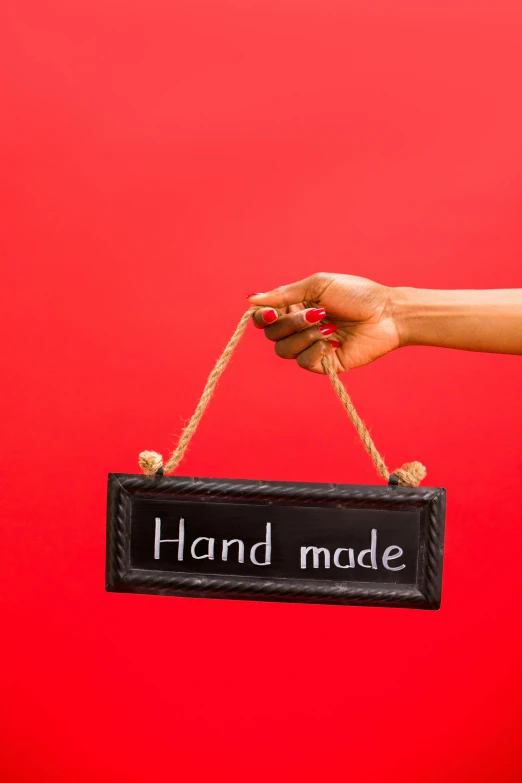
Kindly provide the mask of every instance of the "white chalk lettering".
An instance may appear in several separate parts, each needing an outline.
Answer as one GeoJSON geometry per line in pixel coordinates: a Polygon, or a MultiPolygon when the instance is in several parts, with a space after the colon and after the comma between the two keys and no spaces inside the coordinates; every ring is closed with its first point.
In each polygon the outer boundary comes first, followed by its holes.
{"type": "Polygon", "coordinates": [[[396,559],[403,555],[403,550],[398,546],[390,546],[384,550],[382,559],[384,568],[391,571],[396,571],[401,570],[405,568],[405,564],[396,567],[392,567],[388,565],[388,561],[396,559]],[[393,550],[397,550],[397,554],[391,554],[393,550]]]}
{"type": "Polygon", "coordinates": [[[371,535],[371,545],[369,549],[361,550],[358,556],[357,560],[358,564],[362,567],[367,568],[377,569],[376,551],[377,541],[377,530],[372,528],[371,535]],[[366,564],[364,561],[364,557],[369,553],[370,555],[370,564],[366,564]]]}
{"type": "MultiPolygon", "coordinates": [[[[378,569],[381,564],[381,557],[377,558],[378,533],[377,529],[372,529],[370,547],[359,552],[357,558],[353,548],[338,547],[333,554],[333,565],[337,568],[346,569],[353,568],[357,565],[364,568],[378,569]]],[[[300,549],[300,557],[301,569],[306,569],[311,564],[308,556],[311,552],[313,568],[330,568],[331,553],[327,547],[303,546],[300,549]]],[[[398,571],[406,568],[405,563],[394,567],[388,563],[403,556],[403,550],[398,546],[394,545],[386,548],[382,556],[382,566],[388,571],[398,571]]]]}
{"type": "Polygon", "coordinates": [[[324,556],[324,568],[330,568],[330,554],[329,549],[310,546],[308,547],[301,547],[301,568],[306,570],[307,564],[307,555],[309,551],[313,551],[313,568],[319,568],[319,555],[322,553],[324,556]]]}
{"type": "MultiPolygon", "coordinates": [[[[378,552],[378,529],[372,528],[370,535],[370,547],[361,550],[345,547],[338,547],[334,549],[318,546],[300,546],[300,569],[330,569],[333,561],[333,567],[345,570],[359,568],[376,570],[382,568],[388,571],[394,572],[406,569],[406,564],[399,559],[404,558],[404,551],[400,546],[392,545],[385,548],[383,553],[378,552]]],[[[190,549],[190,554],[194,560],[214,560],[216,540],[221,546],[221,561],[225,563],[230,561],[245,564],[245,542],[239,538],[227,539],[201,536],[194,539],[190,549]]],[[[168,546],[165,554],[163,547],[170,543],[177,544],[177,561],[183,561],[185,540],[187,535],[185,518],[179,518],[178,538],[162,538],[162,519],[156,516],[155,521],[153,550],[155,561],[167,557],[173,557],[174,551],[168,546]]],[[[272,550],[271,523],[267,522],[265,527],[266,531],[265,539],[253,544],[250,549],[249,557],[252,564],[261,567],[271,565],[272,550]]],[[[349,579],[354,577],[344,576],[349,579]]]]}
{"type": "Polygon", "coordinates": [[[195,539],[191,547],[191,554],[194,559],[202,559],[206,558],[214,560],[214,549],[215,539],[206,537],[199,537],[195,539]],[[197,555],[195,551],[197,544],[201,541],[208,541],[207,553],[199,555],[197,555]]]}
{"type": "Polygon", "coordinates": [[[160,545],[163,543],[178,543],[178,561],[183,561],[184,539],[185,532],[184,527],[184,520],[182,517],[179,522],[179,539],[161,539],[161,518],[155,518],[155,527],[154,550],[154,559],[160,559],[160,545]]]}
{"type": "Polygon", "coordinates": [[[266,540],[258,543],[252,546],[251,550],[250,555],[251,562],[255,565],[262,566],[271,565],[271,523],[266,523],[266,540]],[[256,558],[256,552],[259,547],[265,547],[265,562],[259,562],[256,558]]]}
{"type": "Polygon", "coordinates": [[[348,549],[344,548],[337,548],[334,554],[334,565],[340,568],[355,568],[355,562],[354,551],[352,548],[348,549]],[[340,564],[340,554],[343,552],[348,552],[349,563],[345,565],[340,564]]]}
{"type": "Polygon", "coordinates": [[[245,549],[243,541],[238,539],[233,540],[223,540],[222,551],[222,560],[227,562],[228,558],[228,551],[229,547],[233,544],[238,544],[238,563],[244,563],[244,553],[245,549]]]}

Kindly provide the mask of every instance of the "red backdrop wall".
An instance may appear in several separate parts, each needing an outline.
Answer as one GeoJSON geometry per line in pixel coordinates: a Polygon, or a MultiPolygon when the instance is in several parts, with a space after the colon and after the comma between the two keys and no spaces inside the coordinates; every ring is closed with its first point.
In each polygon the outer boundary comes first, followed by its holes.
{"type": "MultiPolygon", "coordinates": [[[[350,272],[391,285],[479,288],[520,286],[522,175],[522,6],[514,0],[407,0],[190,2],[91,0],[15,0],[3,4],[1,155],[3,396],[1,620],[2,697],[0,778],[5,782],[166,781],[463,781],[504,783],[522,780],[518,718],[520,701],[521,369],[519,358],[423,348],[408,348],[342,377],[391,467],[418,458],[429,467],[428,485],[447,487],[448,507],[443,605],[440,612],[213,601],[105,594],[104,587],[106,473],[137,472],[137,453],[146,448],[168,452],[199,398],[206,377],[246,306],[245,296],[321,271],[350,272]]],[[[376,484],[375,474],[327,380],[279,359],[261,333],[249,327],[181,467],[182,475],[376,484]]]]}

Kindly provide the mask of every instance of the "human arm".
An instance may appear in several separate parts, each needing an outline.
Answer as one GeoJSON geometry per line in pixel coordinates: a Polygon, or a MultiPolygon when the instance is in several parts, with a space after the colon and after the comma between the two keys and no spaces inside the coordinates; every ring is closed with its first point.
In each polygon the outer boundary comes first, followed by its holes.
{"type": "Polygon", "coordinates": [[[267,338],[274,342],[276,353],[282,358],[295,359],[300,366],[313,372],[324,373],[321,360],[324,355],[330,355],[337,373],[366,364],[400,347],[411,345],[425,345],[468,350],[522,355],[522,289],[463,290],[458,291],[385,286],[365,278],[335,273],[317,273],[297,282],[260,294],[248,295],[250,303],[260,308],[252,315],[255,325],[264,329],[267,338]]]}

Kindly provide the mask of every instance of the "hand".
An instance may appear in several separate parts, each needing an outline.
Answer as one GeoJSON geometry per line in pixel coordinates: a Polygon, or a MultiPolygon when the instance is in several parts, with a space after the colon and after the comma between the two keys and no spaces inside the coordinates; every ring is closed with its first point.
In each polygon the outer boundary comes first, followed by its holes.
{"type": "Polygon", "coordinates": [[[400,346],[399,332],[393,314],[391,289],[367,279],[350,275],[330,273],[316,273],[300,281],[260,294],[252,294],[247,297],[251,304],[261,306],[253,315],[254,325],[264,329],[266,337],[275,343],[276,354],[282,358],[296,360],[299,366],[310,371],[325,374],[320,359],[329,354],[336,372],[340,373],[369,363],[400,346]]]}

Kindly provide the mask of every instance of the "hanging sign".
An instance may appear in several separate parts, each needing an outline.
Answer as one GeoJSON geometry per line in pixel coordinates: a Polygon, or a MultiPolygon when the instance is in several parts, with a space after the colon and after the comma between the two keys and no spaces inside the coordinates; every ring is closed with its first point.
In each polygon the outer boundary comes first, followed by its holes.
{"type": "Polygon", "coordinates": [[[107,529],[107,591],[211,598],[363,605],[435,609],[440,607],[445,506],[445,490],[440,488],[415,488],[396,485],[378,486],[213,479],[156,476],[152,479],[136,475],[110,473],[109,478],[107,529]]]}
{"type": "Polygon", "coordinates": [[[418,487],[427,474],[422,462],[408,462],[390,473],[327,355],[322,358],[322,366],[376,468],[388,486],[377,486],[212,479],[167,476],[176,470],[212,396],[218,382],[256,307],[245,312],[209,377],[195,411],[166,464],[157,452],[141,451],[138,460],[144,476],[109,473],[107,527],[107,591],[201,597],[321,603],[356,604],[432,609],[440,607],[445,509],[445,489],[418,487]]]}

